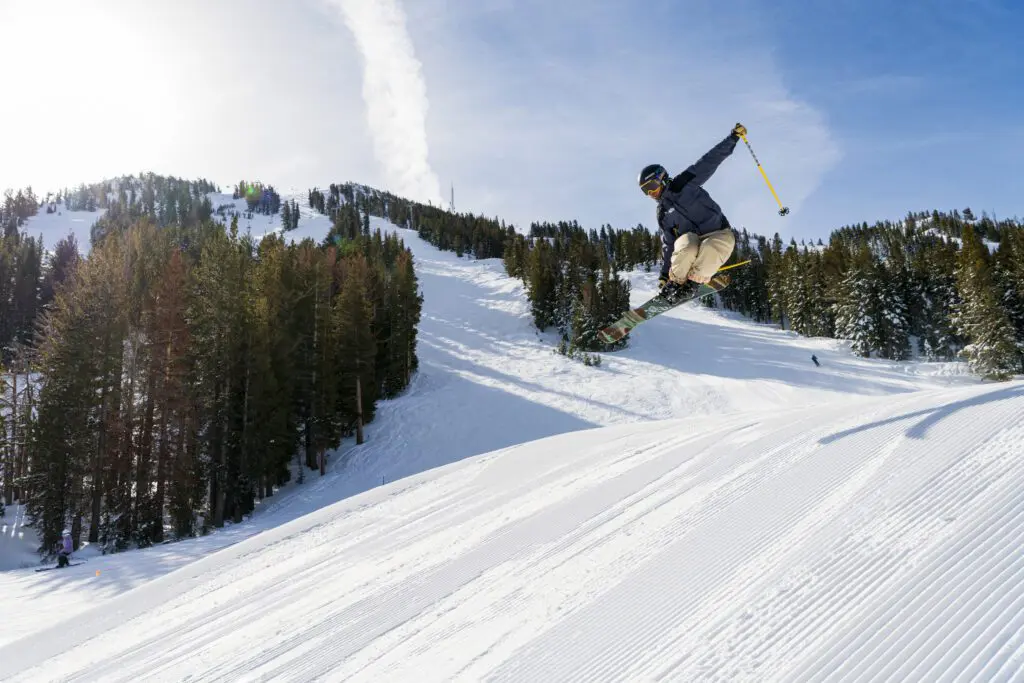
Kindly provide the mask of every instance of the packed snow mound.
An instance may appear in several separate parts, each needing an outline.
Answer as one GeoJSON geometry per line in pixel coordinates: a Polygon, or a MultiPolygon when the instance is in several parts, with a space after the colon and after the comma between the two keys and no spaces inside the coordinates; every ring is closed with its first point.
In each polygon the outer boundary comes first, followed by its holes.
{"type": "Polygon", "coordinates": [[[1019,680],[1024,674],[1024,560],[1019,544],[1024,524],[1024,382],[899,395],[847,405],[841,402],[759,415],[740,414],[622,425],[559,435],[469,459],[377,488],[246,540],[111,600],[106,604],[0,649],[0,679],[18,681],[82,679],[434,681],[682,680],[689,681],[1019,680]]]}

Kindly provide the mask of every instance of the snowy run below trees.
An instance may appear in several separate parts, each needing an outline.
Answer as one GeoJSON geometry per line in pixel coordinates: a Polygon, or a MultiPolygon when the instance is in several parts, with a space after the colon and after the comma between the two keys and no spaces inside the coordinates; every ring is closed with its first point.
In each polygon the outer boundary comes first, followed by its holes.
{"type": "MultiPolygon", "coordinates": [[[[596,369],[556,353],[558,331],[537,332],[525,285],[498,259],[479,260],[436,249],[416,233],[371,217],[368,228],[397,235],[410,250],[424,303],[417,336],[418,368],[404,394],[380,402],[365,445],[344,444],[329,460],[325,476],[285,487],[245,519],[204,537],[119,554],[76,553],[86,563],[60,572],[7,571],[0,575],[5,611],[0,667],[3,680],[32,681],[82,676],[114,681],[151,677],[226,680],[261,677],[301,680],[559,680],[572,677],[744,681],[1010,679],[1022,675],[1018,536],[1024,531],[1023,383],[983,384],[958,363],[867,359],[852,354],[849,341],[805,337],[728,312],[688,304],[653,321],[596,369]]],[[[656,275],[643,269],[621,273],[635,304],[652,294],[656,275]]]]}

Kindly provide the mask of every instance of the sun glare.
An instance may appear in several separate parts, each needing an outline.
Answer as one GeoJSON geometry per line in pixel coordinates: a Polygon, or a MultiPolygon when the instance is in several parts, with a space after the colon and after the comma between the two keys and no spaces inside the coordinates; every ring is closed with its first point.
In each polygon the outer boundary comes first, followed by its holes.
{"type": "Polygon", "coordinates": [[[0,106],[0,131],[4,135],[6,152],[0,160],[0,190],[32,184],[39,194],[77,183],[136,171],[153,162],[168,132],[167,107],[151,106],[159,87],[162,57],[149,40],[158,27],[130,22],[101,3],[84,3],[69,1],[9,0],[0,7],[0,59],[8,93],[15,93],[15,101],[0,106]]]}

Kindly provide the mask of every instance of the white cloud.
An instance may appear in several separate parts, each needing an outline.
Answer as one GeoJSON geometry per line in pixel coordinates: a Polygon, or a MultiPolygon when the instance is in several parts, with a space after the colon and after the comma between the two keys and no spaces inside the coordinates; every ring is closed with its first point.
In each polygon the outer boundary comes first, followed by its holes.
{"type": "Polygon", "coordinates": [[[653,204],[635,188],[636,172],[652,160],[679,171],[722,138],[736,120],[742,121],[779,195],[794,212],[784,220],[742,145],[707,186],[734,223],[765,233],[793,231],[802,221],[801,207],[840,157],[823,115],[787,87],[756,16],[653,0],[643,8],[602,0],[477,0],[471,4],[446,0],[307,0],[302,4],[260,0],[152,0],[96,0],[86,15],[70,0],[50,16],[32,0],[0,0],[0,22],[18,39],[0,44],[2,61],[38,67],[12,70],[18,101],[0,110],[0,127],[7,136],[0,188],[32,185],[42,191],[106,176],[148,170],[233,183],[243,178],[303,189],[351,179],[443,205],[453,181],[457,208],[513,221],[579,219],[583,226],[653,224],[653,204]]]}
{"type": "Polygon", "coordinates": [[[724,137],[737,120],[748,126],[752,144],[791,215],[781,220],[771,195],[742,143],[707,186],[733,222],[770,235],[775,229],[787,235],[800,221],[800,208],[841,156],[821,113],[787,89],[767,43],[761,40],[756,17],[681,11],[677,3],[652,3],[647,13],[616,3],[530,0],[479,2],[456,7],[441,0],[409,2],[411,22],[431,90],[432,117],[428,122],[435,168],[456,187],[456,208],[507,218],[523,228],[530,219],[578,219],[588,229],[607,221],[620,228],[653,223],[654,205],[636,188],[636,175],[645,164],[658,161],[673,171],[682,170],[724,137]]]}
{"type": "Polygon", "coordinates": [[[437,205],[441,203],[440,184],[428,160],[428,144],[425,126],[428,104],[426,88],[412,42],[407,32],[405,15],[396,0],[329,0],[330,4],[340,9],[363,58],[364,66],[363,96],[367,107],[367,120],[374,140],[377,156],[384,167],[388,188],[400,195],[437,205]]]}

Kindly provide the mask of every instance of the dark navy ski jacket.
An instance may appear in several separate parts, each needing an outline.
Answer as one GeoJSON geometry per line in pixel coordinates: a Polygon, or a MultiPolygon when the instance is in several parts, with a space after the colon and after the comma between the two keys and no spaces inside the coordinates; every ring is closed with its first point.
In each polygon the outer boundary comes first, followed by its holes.
{"type": "Polygon", "coordinates": [[[667,278],[675,242],[682,234],[692,232],[702,236],[721,229],[731,227],[719,206],[702,186],[713,174],[724,160],[732,153],[739,138],[732,133],[710,150],[695,163],[671,180],[660,198],[657,209],[657,219],[662,232],[663,254],[661,275],[667,278]]]}

